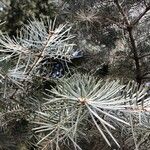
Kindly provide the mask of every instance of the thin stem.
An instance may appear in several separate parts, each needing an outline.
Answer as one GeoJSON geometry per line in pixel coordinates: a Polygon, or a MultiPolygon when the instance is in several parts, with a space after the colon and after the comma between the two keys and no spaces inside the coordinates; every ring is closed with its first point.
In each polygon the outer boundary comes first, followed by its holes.
{"type": "MultiPolygon", "coordinates": [[[[34,68],[35,66],[36,68],[36,66],[41,59],[42,57],[43,59],[43,54],[48,45],[50,39],[52,35],[51,31],[50,33],[49,31],[48,39],[44,47],[41,51],[38,57],[33,64],[27,73],[28,76],[32,71],[34,68]]],[[[19,89],[18,87],[10,97],[13,98],[16,93],[19,89]]],[[[23,83],[26,81],[24,80],[21,82],[23,83]]]]}
{"type": "Polygon", "coordinates": [[[121,13],[126,24],[128,27],[130,24],[128,18],[123,9],[118,0],[114,0],[114,2],[119,10],[120,14],[121,13]]]}
{"type": "Polygon", "coordinates": [[[140,85],[142,81],[141,76],[140,62],[139,59],[137,51],[137,46],[136,48],[135,40],[133,36],[133,28],[128,27],[127,30],[128,31],[131,44],[132,48],[131,50],[133,54],[136,68],[136,80],[139,84],[140,85]]]}
{"type": "Polygon", "coordinates": [[[133,120],[131,114],[130,115],[130,121],[132,134],[135,146],[135,150],[138,150],[137,140],[136,139],[133,125],[133,120]]]}
{"type": "Polygon", "coordinates": [[[145,10],[132,22],[131,25],[132,26],[136,25],[145,14],[150,10],[150,6],[147,6],[145,10]]]}
{"type": "Polygon", "coordinates": [[[39,63],[42,58],[43,58],[45,50],[47,47],[49,43],[50,37],[51,39],[52,34],[53,33],[49,32],[48,39],[44,47],[41,51],[38,57],[35,61],[30,69],[27,74],[28,75],[31,73],[34,68],[35,66],[36,68],[36,66],[38,63],[38,61],[39,63]]]}
{"type": "Polygon", "coordinates": [[[146,77],[145,76],[150,74],[150,71],[145,73],[142,75],[142,77],[146,77]]]}
{"type": "MultiPolygon", "coordinates": [[[[131,53],[132,52],[134,57],[133,58],[135,62],[136,69],[135,74],[136,74],[136,78],[137,84],[138,82],[140,86],[142,81],[141,75],[141,71],[139,58],[137,50],[137,48],[133,34],[133,25],[137,23],[138,23],[139,20],[143,17],[146,12],[145,11],[140,15],[139,15],[138,19],[135,20],[133,24],[130,23],[127,16],[124,11],[118,0],[114,0],[114,2],[116,5],[119,11],[122,15],[124,19],[126,25],[126,29],[129,35],[130,42],[132,47],[131,49],[131,53]]],[[[147,8],[146,11],[148,11],[147,8]]]]}
{"type": "Polygon", "coordinates": [[[145,57],[150,56],[150,53],[146,53],[148,54],[145,54],[141,56],[139,56],[139,59],[141,59],[145,57]]]}

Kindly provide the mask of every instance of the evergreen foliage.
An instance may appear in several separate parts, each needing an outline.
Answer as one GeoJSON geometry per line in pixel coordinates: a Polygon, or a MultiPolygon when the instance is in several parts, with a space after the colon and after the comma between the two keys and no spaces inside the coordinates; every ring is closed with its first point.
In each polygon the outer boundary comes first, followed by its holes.
{"type": "Polygon", "coordinates": [[[35,149],[44,150],[48,149],[65,150],[71,149],[80,150],[96,150],[100,149],[107,150],[112,149],[139,150],[150,149],[150,144],[145,143],[150,134],[149,130],[150,126],[149,117],[150,113],[149,74],[149,60],[150,53],[149,49],[150,43],[149,39],[150,9],[150,4],[148,0],[132,1],[126,0],[121,2],[118,0],[104,0],[100,1],[96,0],[75,0],[54,1],[24,0],[21,2],[18,0],[4,0],[0,2],[0,25],[1,29],[0,40],[0,149],[21,150],[23,149],[28,150],[35,149]]]}

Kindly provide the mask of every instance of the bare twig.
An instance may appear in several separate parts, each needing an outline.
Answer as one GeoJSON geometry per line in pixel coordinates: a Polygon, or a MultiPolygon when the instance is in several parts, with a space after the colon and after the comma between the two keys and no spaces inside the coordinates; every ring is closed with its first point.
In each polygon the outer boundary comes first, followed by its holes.
{"type": "Polygon", "coordinates": [[[150,72],[147,72],[143,74],[142,77],[146,77],[145,76],[150,74],[150,72]]]}
{"type": "Polygon", "coordinates": [[[119,10],[119,11],[122,15],[127,26],[131,25],[130,24],[128,18],[123,9],[118,0],[114,0],[114,2],[119,10]]]}
{"type": "Polygon", "coordinates": [[[2,2],[1,0],[0,4],[1,3],[6,7],[9,9],[11,8],[9,4],[6,4],[8,3],[4,1],[2,2]]]}
{"type": "MultiPolygon", "coordinates": [[[[129,35],[130,42],[132,47],[131,50],[131,51],[133,54],[133,58],[135,62],[136,70],[136,80],[139,84],[140,85],[142,81],[141,75],[141,71],[139,57],[137,52],[137,48],[133,34],[133,25],[131,25],[131,24],[128,19],[128,18],[123,9],[118,0],[114,0],[114,2],[116,5],[119,11],[122,15],[124,19],[126,25],[126,29],[129,35]]],[[[145,13],[144,12],[142,16],[141,14],[136,21],[138,24],[138,22],[141,18],[145,13]]]]}
{"type": "Polygon", "coordinates": [[[41,51],[38,57],[35,61],[30,69],[27,74],[27,75],[31,74],[29,73],[32,72],[32,71],[42,59],[44,56],[45,49],[46,49],[49,43],[49,41],[52,35],[51,31],[48,36],[48,39],[44,47],[41,51]]]}
{"type": "Polygon", "coordinates": [[[134,128],[132,115],[130,113],[130,121],[132,134],[135,146],[135,150],[138,150],[137,140],[135,136],[134,128]]]}
{"type": "Polygon", "coordinates": [[[106,20],[114,24],[123,29],[125,29],[125,26],[123,25],[119,22],[117,22],[111,18],[109,18],[108,16],[104,18],[106,19],[106,20]]]}
{"type": "MultiPolygon", "coordinates": [[[[42,57],[43,53],[47,47],[48,43],[49,40],[52,34],[50,33],[49,32],[48,39],[45,45],[41,51],[38,57],[33,64],[27,73],[28,76],[32,71],[35,66],[36,68],[36,66],[41,59],[41,57],[44,58],[42,57]]],[[[13,98],[16,93],[19,89],[18,87],[10,97],[13,98]]],[[[23,83],[26,81],[24,80],[21,82],[23,83]]]]}
{"type": "Polygon", "coordinates": [[[147,7],[147,3],[146,0],[143,0],[145,6],[147,7]]]}
{"type": "Polygon", "coordinates": [[[144,57],[150,56],[150,53],[146,53],[148,54],[145,54],[141,56],[139,56],[139,59],[142,59],[144,57]]]}
{"type": "Polygon", "coordinates": [[[131,51],[132,51],[134,58],[136,69],[136,80],[140,85],[141,83],[141,72],[139,58],[137,51],[137,46],[136,48],[135,40],[133,36],[133,29],[129,27],[128,26],[127,31],[128,31],[130,40],[132,47],[131,51]]]}
{"type": "Polygon", "coordinates": [[[132,26],[136,25],[145,14],[150,10],[150,6],[147,6],[145,10],[132,22],[131,25],[132,26]]]}

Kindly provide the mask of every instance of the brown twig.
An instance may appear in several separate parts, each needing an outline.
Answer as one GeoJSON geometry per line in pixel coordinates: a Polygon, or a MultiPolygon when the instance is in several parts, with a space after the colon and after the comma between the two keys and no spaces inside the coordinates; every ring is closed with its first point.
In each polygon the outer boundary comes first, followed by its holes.
{"type": "MultiPolygon", "coordinates": [[[[142,80],[141,76],[141,72],[140,63],[137,51],[137,48],[133,34],[133,25],[131,25],[130,21],[129,21],[127,16],[124,11],[118,0],[114,0],[114,2],[116,5],[119,11],[122,15],[124,19],[126,27],[127,32],[128,32],[131,45],[132,46],[131,51],[133,54],[133,58],[135,62],[136,70],[136,80],[138,84],[139,82],[139,86],[141,84],[142,80]]],[[[138,18],[140,21],[141,17],[141,16],[139,16],[138,18]]],[[[134,22],[136,23],[137,22],[138,24],[138,21],[134,22]]],[[[145,14],[144,12],[143,16],[145,14]]]]}
{"type": "Polygon", "coordinates": [[[144,79],[145,76],[150,74],[150,72],[147,72],[143,74],[142,76],[144,79]]]}
{"type": "Polygon", "coordinates": [[[114,2],[119,10],[120,14],[121,13],[126,24],[128,27],[130,24],[128,18],[123,9],[118,0],[114,0],[114,2]]]}
{"type": "MultiPolygon", "coordinates": [[[[48,39],[45,45],[39,54],[38,57],[33,64],[29,70],[28,69],[27,75],[31,75],[30,74],[34,68],[34,66],[35,68],[37,64],[41,59],[42,57],[43,59],[43,54],[48,45],[48,43],[50,39],[53,34],[52,32],[49,32],[48,38],[46,39],[48,39]]],[[[14,93],[9,97],[13,99],[14,96],[19,89],[20,88],[16,88],[16,91],[15,89],[14,93]]],[[[23,83],[26,81],[24,80],[21,82],[23,83]]]]}
{"type": "Polygon", "coordinates": [[[133,36],[133,28],[128,27],[127,30],[129,34],[130,41],[131,43],[132,49],[131,49],[133,54],[136,68],[136,80],[140,85],[142,81],[141,77],[141,74],[140,63],[137,51],[137,46],[136,48],[135,40],[133,36]]]}
{"type": "Polygon", "coordinates": [[[145,10],[132,22],[131,25],[132,26],[136,25],[145,14],[150,10],[150,6],[147,6],[145,10]]]}
{"type": "Polygon", "coordinates": [[[142,59],[144,57],[150,56],[150,53],[146,53],[148,54],[145,54],[141,56],[139,56],[139,59],[142,59]]]}

